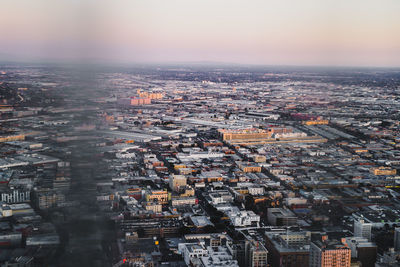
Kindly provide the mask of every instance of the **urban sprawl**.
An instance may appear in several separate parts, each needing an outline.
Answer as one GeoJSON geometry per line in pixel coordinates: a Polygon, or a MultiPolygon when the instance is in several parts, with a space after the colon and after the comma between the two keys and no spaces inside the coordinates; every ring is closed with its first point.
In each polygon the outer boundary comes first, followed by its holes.
{"type": "Polygon", "coordinates": [[[300,67],[159,66],[90,68],[82,65],[71,67],[3,64],[0,70],[0,266],[179,266],[210,267],[215,266],[246,267],[276,266],[301,267],[308,266],[373,267],[400,266],[400,71],[391,69],[343,69],[300,67]]]}

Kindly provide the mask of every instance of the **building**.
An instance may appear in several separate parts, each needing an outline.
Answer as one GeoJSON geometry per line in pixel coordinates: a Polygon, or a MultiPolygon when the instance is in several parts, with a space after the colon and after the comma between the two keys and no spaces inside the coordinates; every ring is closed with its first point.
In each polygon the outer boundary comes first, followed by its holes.
{"type": "Polygon", "coordinates": [[[18,135],[1,136],[0,137],[0,143],[4,142],[17,141],[21,141],[25,140],[25,136],[24,134],[20,134],[18,135]]]}
{"type": "Polygon", "coordinates": [[[329,240],[327,236],[317,235],[316,239],[312,240],[310,248],[310,252],[309,267],[351,267],[351,250],[346,243],[344,239],[340,240],[329,240]]]}
{"type": "Polygon", "coordinates": [[[43,190],[39,190],[35,191],[35,198],[36,206],[40,209],[46,209],[59,206],[65,204],[65,196],[62,192],[55,190],[41,189],[43,190]]]}
{"type": "Polygon", "coordinates": [[[252,186],[248,187],[248,193],[251,195],[255,196],[259,195],[263,195],[264,193],[264,187],[258,186],[252,186]]]}
{"type": "Polygon", "coordinates": [[[249,246],[248,249],[248,261],[246,266],[253,267],[267,267],[268,265],[268,252],[266,248],[265,248],[263,244],[257,241],[251,241],[249,246]]]}
{"type": "Polygon", "coordinates": [[[32,208],[29,204],[25,203],[19,203],[17,204],[9,204],[9,208],[12,210],[12,214],[13,216],[18,215],[31,215],[35,214],[34,210],[32,208]]]}
{"type": "Polygon", "coordinates": [[[218,182],[223,180],[222,174],[220,172],[216,171],[202,171],[200,175],[197,177],[200,178],[202,181],[207,182],[218,182]]]}
{"type": "Polygon", "coordinates": [[[369,241],[371,241],[371,233],[372,225],[371,223],[367,223],[363,220],[359,220],[354,222],[354,236],[357,237],[361,237],[365,238],[369,241]]]}
{"type": "Polygon", "coordinates": [[[190,218],[194,226],[198,228],[204,227],[209,225],[211,226],[215,225],[205,216],[191,216],[190,218]]]}
{"type": "Polygon", "coordinates": [[[263,155],[259,155],[257,154],[253,156],[253,161],[257,163],[261,163],[266,162],[266,156],[263,155]]]}
{"type": "Polygon", "coordinates": [[[158,218],[137,219],[133,219],[123,220],[119,221],[118,225],[122,232],[137,232],[140,238],[145,237],[152,237],[157,236],[161,237],[176,236],[183,225],[182,221],[181,221],[176,218],[162,218],[158,218]]]}
{"type": "Polygon", "coordinates": [[[231,240],[227,242],[227,247],[230,252],[233,256],[233,257],[238,263],[240,267],[268,267],[268,250],[264,246],[264,245],[259,242],[253,240],[249,240],[245,239],[247,240],[235,241],[235,242],[231,240]]]}
{"type": "Polygon", "coordinates": [[[266,247],[269,253],[268,261],[271,266],[288,267],[301,267],[309,265],[309,256],[311,237],[311,232],[299,232],[283,231],[278,233],[276,232],[266,232],[266,247]]]}
{"type": "Polygon", "coordinates": [[[1,193],[1,201],[7,203],[13,203],[30,202],[30,191],[24,190],[8,190],[10,191],[1,193]]]}
{"type": "Polygon", "coordinates": [[[190,206],[198,204],[198,199],[194,197],[180,197],[176,198],[172,198],[171,202],[171,206],[174,207],[181,206],[185,206],[190,205],[190,206]]]}
{"type": "Polygon", "coordinates": [[[302,121],[303,124],[308,125],[325,125],[329,124],[329,121],[327,120],[317,119],[319,120],[312,120],[302,121]]]}
{"type": "Polygon", "coordinates": [[[216,205],[224,203],[229,203],[234,201],[232,194],[227,190],[217,190],[215,191],[210,192],[206,198],[208,201],[209,199],[209,203],[213,205],[216,205]]]}
{"type": "Polygon", "coordinates": [[[394,247],[395,251],[400,251],[400,227],[395,227],[394,236],[394,247]]]}
{"type": "Polygon", "coordinates": [[[227,247],[230,252],[233,256],[233,258],[237,260],[240,267],[246,267],[247,265],[248,258],[247,253],[247,249],[249,246],[250,242],[248,240],[244,240],[233,242],[235,241],[229,240],[231,241],[227,242],[227,247]]]}
{"type": "Polygon", "coordinates": [[[162,204],[167,204],[170,199],[171,199],[171,195],[168,191],[164,190],[150,190],[146,192],[146,201],[149,202],[156,202],[162,204]]]}
{"type": "Polygon", "coordinates": [[[13,214],[13,212],[9,205],[5,204],[1,204],[0,207],[0,215],[3,217],[11,217],[13,214]]]}
{"type": "Polygon", "coordinates": [[[137,200],[140,200],[142,197],[142,189],[138,187],[133,187],[135,188],[128,188],[126,191],[126,192],[128,195],[128,196],[132,197],[137,200]]]}
{"type": "Polygon", "coordinates": [[[45,234],[35,235],[27,237],[26,242],[26,246],[54,246],[59,245],[60,241],[58,234],[54,233],[48,233],[50,234],[45,234]]]}
{"type": "Polygon", "coordinates": [[[0,247],[5,248],[17,247],[21,246],[22,240],[22,233],[18,232],[9,232],[7,233],[0,233],[0,247]]]}
{"type": "Polygon", "coordinates": [[[181,161],[184,162],[189,161],[193,161],[205,159],[217,158],[221,158],[225,156],[225,154],[224,153],[216,152],[195,152],[191,153],[177,153],[176,157],[181,161]]]}
{"type": "Polygon", "coordinates": [[[374,267],[377,257],[377,246],[366,238],[360,237],[350,237],[346,238],[346,244],[347,244],[351,250],[351,256],[354,260],[355,259],[362,263],[362,267],[374,267]]]}
{"type": "Polygon", "coordinates": [[[272,133],[261,129],[249,129],[233,130],[219,129],[218,131],[221,136],[223,141],[242,141],[262,139],[267,139],[271,137],[272,133]]]}
{"type": "Polygon", "coordinates": [[[390,251],[385,251],[383,255],[381,256],[377,262],[376,261],[375,267],[398,267],[399,265],[399,256],[398,252],[394,251],[393,247],[388,250],[390,251]]]}
{"type": "Polygon", "coordinates": [[[140,98],[159,99],[162,99],[164,95],[162,93],[156,92],[143,92],[139,89],[138,91],[137,89],[137,94],[138,94],[140,98]]]}
{"type": "Polygon", "coordinates": [[[256,214],[252,211],[248,211],[244,210],[245,211],[234,212],[230,212],[229,211],[228,216],[233,226],[238,227],[245,227],[254,225],[258,225],[260,221],[260,216],[256,214]]]}
{"type": "Polygon", "coordinates": [[[297,223],[297,218],[295,214],[293,212],[288,209],[280,208],[268,208],[268,214],[267,212],[268,221],[271,225],[276,226],[285,226],[296,225],[297,223]]]}
{"type": "Polygon", "coordinates": [[[118,99],[117,103],[120,105],[125,106],[132,106],[147,105],[151,104],[151,99],[149,98],[137,98],[134,97],[130,98],[124,98],[118,99]]]}
{"type": "Polygon", "coordinates": [[[179,192],[181,188],[183,188],[186,186],[187,182],[187,180],[185,176],[183,175],[174,175],[174,174],[169,177],[169,185],[170,189],[176,192],[179,192]]]}
{"type": "Polygon", "coordinates": [[[377,167],[379,168],[374,168],[370,169],[370,172],[375,175],[396,175],[397,171],[396,169],[392,169],[389,167],[377,167]]]}
{"type": "Polygon", "coordinates": [[[357,257],[358,261],[360,261],[362,265],[362,267],[375,267],[375,263],[377,259],[377,246],[373,243],[367,242],[369,243],[362,243],[357,246],[357,257]]]}
{"type": "Polygon", "coordinates": [[[186,243],[178,243],[178,252],[182,255],[185,262],[187,266],[206,267],[212,267],[216,266],[225,267],[239,267],[238,262],[231,250],[230,245],[232,241],[230,237],[223,234],[191,234],[185,236],[186,243]]]}
{"type": "Polygon", "coordinates": [[[257,165],[258,164],[253,164],[249,162],[237,162],[238,167],[244,172],[246,173],[250,173],[254,172],[258,173],[261,172],[261,166],[257,165]]]}
{"type": "Polygon", "coordinates": [[[179,196],[180,198],[193,197],[195,195],[195,191],[193,187],[188,185],[183,188],[180,188],[180,192],[179,196]]]}
{"type": "Polygon", "coordinates": [[[307,143],[320,142],[326,142],[327,140],[322,138],[319,136],[307,136],[307,134],[303,132],[293,132],[293,129],[289,128],[281,127],[272,127],[267,130],[251,128],[249,129],[241,129],[237,130],[227,129],[219,129],[218,131],[223,141],[224,141],[232,145],[256,145],[272,143],[288,143],[295,142],[299,143],[303,142],[307,143]]]}
{"type": "Polygon", "coordinates": [[[231,255],[226,247],[221,247],[221,246],[215,249],[214,249],[210,247],[207,248],[208,252],[208,256],[203,256],[200,258],[202,266],[203,267],[214,267],[218,266],[223,267],[239,267],[237,260],[234,260],[232,255],[231,255]]]}
{"type": "Polygon", "coordinates": [[[147,202],[146,206],[145,204],[145,208],[147,211],[151,211],[155,213],[161,213],[162,211],[162,205],[157,203],[151,202],[147,202]]]}
{"type": "Polygon", "coordinates": [[[184,260],[187,265],[187,266],[191,266],[192,262],[194,258],[199,258],[203,257],[208,256],[208,251],[204,243],[198,243],[200,244],[194,243],[180,243],[178,246],[178,250],[183,256],[184,260]]]}

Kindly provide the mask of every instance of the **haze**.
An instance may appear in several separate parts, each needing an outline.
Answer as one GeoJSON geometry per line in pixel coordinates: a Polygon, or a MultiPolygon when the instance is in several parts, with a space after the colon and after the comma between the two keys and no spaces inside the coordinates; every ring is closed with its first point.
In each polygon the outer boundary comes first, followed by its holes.
{"type": "Polygon", "coordinates": [[[326,0],[278,1],[256,0],[247,1],[229,0],[36,0],[2,0],[0,12],[0,60],[98,60],[106,62],[141,63],[186,62],[217,62],[251,64],[286,65],[333,65],[356,66],[400,66],[400,0],[382,0],[378,1],[366,0],[326,0]]]}

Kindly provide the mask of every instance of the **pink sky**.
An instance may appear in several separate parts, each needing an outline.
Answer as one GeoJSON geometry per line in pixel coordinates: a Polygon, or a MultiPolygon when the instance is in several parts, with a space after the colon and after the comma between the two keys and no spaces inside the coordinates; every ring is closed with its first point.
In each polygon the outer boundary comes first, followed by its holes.
{"type": "Polygon", "coordinates": [[[2,0],[0,12],[0,59],[38,60],[43,59],[64,59],[73,60],[91,58],[114,62],[140,63],[145,62],[182,62],[207,61],[277,65],[351,65],[374,66],[400,66],[400,1],[396,0],[322,0],[282,0],[278,1],[258,0],[88,0],[2,0]]]}

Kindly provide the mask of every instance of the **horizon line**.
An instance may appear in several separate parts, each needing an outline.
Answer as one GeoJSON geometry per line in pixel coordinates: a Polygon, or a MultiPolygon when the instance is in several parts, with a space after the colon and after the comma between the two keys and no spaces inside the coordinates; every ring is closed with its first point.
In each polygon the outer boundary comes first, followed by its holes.
{"type": "Polygon", "coordinates": [[[251,63],[226,62],[220,61],[162,61],[158,62],[142,61],[132,62],[118,61],[114,61],[95,59],[80,60],[76,59],[36,59],[24,60],[0,59],[0,65],[11,64],[26,64],[49,65],[90,65],[123,67],[137,67],[150,66],[154,67],[177,66],[191,66],[200,65],[212,67],[224,66],[241,67],[260,67],[258,68],[266,67],[309,68],[331,68],[350,69],[354,68],[365,69],[400,69],[400,65],[396,66],[392,66],[388,65],[384,66],[378,65],[344,65],[322,64],[283,64],[251,63]]]}

